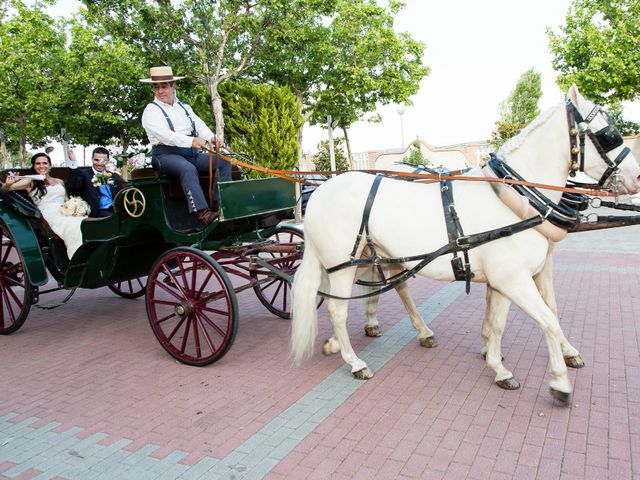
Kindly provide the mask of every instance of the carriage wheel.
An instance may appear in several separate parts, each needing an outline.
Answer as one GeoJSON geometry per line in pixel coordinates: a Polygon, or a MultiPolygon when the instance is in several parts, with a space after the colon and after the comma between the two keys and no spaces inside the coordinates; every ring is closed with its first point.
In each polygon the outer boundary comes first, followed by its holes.
{"type": "Polygon", "coordinates": [[[114,283],[107,286],[111,291],[124,298],[133,299],[137,298],[145,294],[147,277],[139,277],[130,280],[114,283]]]}
{"type": "Polygon", "coordinates": [[[25,273],[24,260],[21,253],[17,247],[14,239],[5,223],[0,223],[1,238],[0,247],[0,334],[6,335],[15,332],[24,324],[33,302],[33,290],[25,273]]]}
{"type": "MultiPolygon", "coordinates": [[[[269,311],[278,316],[285,319],[290,319],[291,313],[291,287],[287,281],[274,275],[269,275],[270,281],[254,286],[254,290],[259,300],[269,311]]],[[[302,232],[294,227],[283,226],[269,238],[277,243],[294,244],[304,244],[304,236],[302,232]]],[[[301,258],[296,256],[289,261],[277,265],[283,272],[289,275],[293,275],[300,264],[301,258]]],[[[260,256],[266,260],[271,260],[281,258],[289,254],[283,253],[261,252],[260,256]]],[[[267,276],[256,271],[250,271],[251,276],[259,280],[263,279],[267,276]]],[[[323,302],[320,298],[318,306],[323,302]]]]}
{"type": "Polygon", "coordinates": [[[197,249],[184,247],[180,247],[164,253],[154,264],[148,278],[146,290],[146,308],[151,327],[156,337],[166,351],[181,363],[203,367],[222,358],[231,346],[237,332],[238,314],[236,295],[228,276],[217,262],[197,249]]]}

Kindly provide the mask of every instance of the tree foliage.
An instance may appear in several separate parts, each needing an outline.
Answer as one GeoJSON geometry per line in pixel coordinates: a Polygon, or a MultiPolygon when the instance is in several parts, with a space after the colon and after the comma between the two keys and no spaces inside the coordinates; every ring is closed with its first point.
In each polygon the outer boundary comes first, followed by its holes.
{"type": "Polygon", "coordinates": [[[422,63],[424,45],[405,33],[397,34],[393,28],[393,17],[402,7],[402,3],[392,0],[382,7],[374,0],[336,0],[325,2],[325,10],[297,8],[282,28],[270,30],[266,35],[253,72],[264,80],[290,85],[302,103],[304,118],[312,123],[324,123],[324,115],[329,114],[346,128],[367,113],[375,110],[377,104],[398,103],[411,104],[410,97],[418,91],[421,79],[430,72],[422,63]]]}
{"type": "Polygon", "coordinates": [[[240,152],[249,156],[265,167],[282,170],[291,170],[297,162],[297,132],[302,123],[299,102],[288,87],[271,86],[262,84],[256,85],[249,82],[227,82],[219,87],[226,118],[226,141],[233,151],[240,152]]]}
{"type": "Polygon", "coordinates": [[[137,48],[142,52],[150,65],[171,65],[175,72],[190,76],[206,85],[210,96],[210,104],[215,120],[217,136],[224,138],[224,116],[218,88],[222,83],[245,72],[250,66],[264,35],[279,22],[289,9],[288,2],[269,0],[187,0],[180,2],[172,2],[168,0],[83,0],[93,20],[105,27],[112,35],[137,48]]]}
{"type": "Polygon", "coordinates": [[[565,90],[572,84],[576,84],[586,96],[602,103],[612,103],[640,98],[640,2],[636,0],[574,0],[567,14],[565,23],[558,32],[548,31],[554,69],[559,72],[557,83],[565,90]]]}
{"type": "Polygon", "coordinates": [[[403,158],[403,162],[413,165],[420,166],[424,165],[428,166],[432,164],[425,156],[422,151],[422,143],[417,139],[412,142],[410,149],[409,155],[403,158]]]}
{"type": "MultiPolygon", "coordinates": [[[[319,142],[317,147],[318,151],[314,158],[314,163],[316,171],[332,171],[330,157],[330,148],[328,139],[319,142]]],[[[349,170],[349,166],[345,154],[343,146],[344,140],[341,136],[334,138],[334,156],[337,171],[345,171],[349,170]]]]}
{"type": "Polygon", "coordinates": [[[608,111],[615,125],[622,135],[628,136],[633,135],[640,133],[640,123],[635,122],[626,120],[623,117],[623,109],[621,103],[614,103],[613,105],[609,106],[608,111]]]}
{"type": "Polygon", "coordinates": [[[7,147],[18,154],[20,164],[24,164],[26,155],[26,144],[42,144],[44,140],[54,135],[60,126],[60,95],[59,87],[63,79],[62,67],[64,63],[65,49],[65,35],[61,25],[37,8],[30,8],[19,0],[10,0],[9,4],[10,8],[0,22],[0,82],[3,86],[0,90],[0,128],[7,147]]]}
{"type": "Polygon", "coordinates": [[[500,108],[500,117],[496,122],[496,126],[491,135],[490,141],[496,150],[507,140],[516,135],[530,122],[540,114],[538,104],[542,95],[541,84],[541,75],[532,68],[521,75],[513,91],[509,94],[508,98],[501,103],[500,108]]]}
{"type": "Polygon", "coordinates": [[[104,144],[119,143],[125,150],[131,143],[139,143],[144,137],[140,119],[141,112],[152,96],[150,89],[138,80],[147,73],[141,52],[134,46],[112,37],[106,32],[91,24],[86,11],[70,23],[70,43],[66,60],[64,81],[61,85],[62,110],[64,114],[63,124],[73,140],[85,144],[104,144]]]}

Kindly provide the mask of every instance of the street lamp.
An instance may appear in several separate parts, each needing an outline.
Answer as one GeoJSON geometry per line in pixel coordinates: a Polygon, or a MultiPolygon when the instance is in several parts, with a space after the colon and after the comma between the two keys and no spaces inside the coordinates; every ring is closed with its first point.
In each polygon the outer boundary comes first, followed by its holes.
{"type": "Polygon", "coordinates": [[[396,109],[397,112],[400,117],[400,122],[401,142],[401,148],[404,148],[404,140],[403,119],[403,114],[404,114],[406,110],[404,105],[400,104],[399,104],[396,109]]]}

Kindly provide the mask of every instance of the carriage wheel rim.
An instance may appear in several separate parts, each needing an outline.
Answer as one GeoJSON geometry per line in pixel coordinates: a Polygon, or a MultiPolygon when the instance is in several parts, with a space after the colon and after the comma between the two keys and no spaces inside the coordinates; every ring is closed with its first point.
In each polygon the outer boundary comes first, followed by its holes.
{"type": "Polygon", "coordinates": [[[165,254],[152,268],[147,287],[147,311],[152,329],[157,338],[168,353],[181,362],[196,365],[206,365],[222,357],[233,341],[237,327],[235,294],[228,278],[220,266],[197,250],[178,249],[165,254]],[[209,297],[213,297],[213,301],[202,301],[209,297]]]}
{"type": "MultiPolygon", "coordinates": [[[[291,288],[288,282],[278,276],[273,276],[271,280],[263,284],[257,285],[253,288],[259,300],[270,312],[283,319],[290,319],[291,297],[291,288]]],[[[283,243],[303,243],[303,233],[296,229],[284,226],[272,235],[276,242],[283,243]]],[[[301,255],[292,255],[292,259],[277,265],[281,270],[289,275],[293,274],[298,267],[301,261],[301,255]]],[[[286,255],[275,253],[268,253],[270,259],[274,259],[281,258],[286,255]]],[[[253,270],[251,274],[255,279],[260,277],[253,270]]]]}
{"type": "Polygon", "coordinates": [[[24,266],[24,259],[6,225],[0,223],[0,334],[7,334],[12,333],[19,329],[25,321],[30,309],[32,300],[32,291],[24,266]]]}

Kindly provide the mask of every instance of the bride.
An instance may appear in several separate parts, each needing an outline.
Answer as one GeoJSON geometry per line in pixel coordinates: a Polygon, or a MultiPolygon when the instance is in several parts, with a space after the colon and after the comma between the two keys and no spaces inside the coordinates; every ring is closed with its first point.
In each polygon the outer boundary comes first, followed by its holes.
{"type": "Polygon", "coordinates": [[[64,241],[69,259],[82,244],[82,236],[79,224],[88,217],[66,216],[61,213],[61,208],[67,198],[66,190],[63,181],[49,175],[52,166],[50,157],[45,153],[36,153],[31,157],[32,173],[44,176],[44,180],[38,180],[30,178],[7,176],[6,180],[2,187],[3,191],[27,190],[31,197],[42,213],[42,215],[53,231],[64,241]]]}

